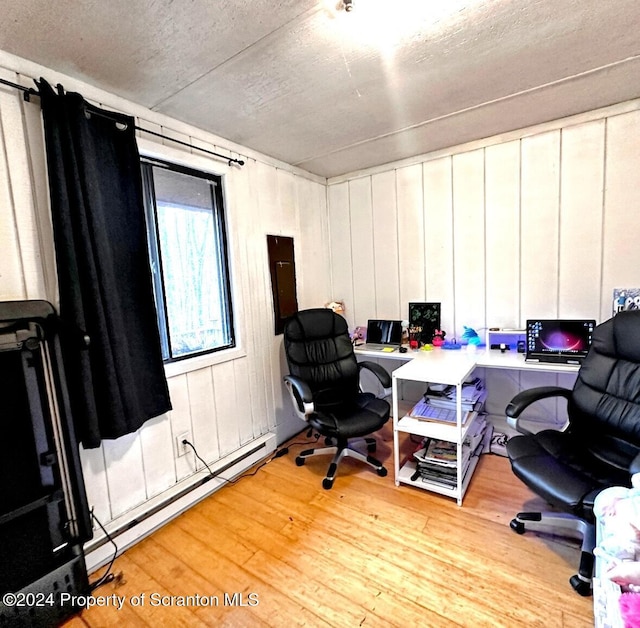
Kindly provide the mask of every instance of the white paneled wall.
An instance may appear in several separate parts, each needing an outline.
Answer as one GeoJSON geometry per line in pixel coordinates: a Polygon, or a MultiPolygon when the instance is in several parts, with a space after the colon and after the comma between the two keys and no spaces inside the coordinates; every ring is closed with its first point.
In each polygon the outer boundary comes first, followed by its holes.
{"type": "MultiPolygon", "coordinates": [[[[485,191],[484,170],[484,150],[477,150],[454,155],[452,159],[453,185],[453,255],[454,291],[453,328],[446,331],[450,337],[456,336],[465,324],[477,329],[484,327],[484,321],[486,304],[485,283],[486,278],[485,265],[485,254],[486,248],[484,206],[485,191]]],[[[426,188],[425,197],[430,192],[426,188]]]]}
{"type": "Polygon", "coordinates": [[[401,318],[400,307],[400,283],[398,269],[399,253],[398,226],[396,218],[397,207],[395,189],[395,172],[385,172],[371,177],[372,197],[373,245],[373,266],[368,269],[367,273],[373,277],[374,287],[374,306],[373,311],[378,312],[383,318],[396,319],[401,318]]]}
{"type": "MultiPolygon", "coordinates": [[[[139,134],[140,152],[223,175],[229,238],[234,316],[238,347],[206,361],[195,359],[166,367],[173,410],[144,424],[138,432],[113,441],[104,441],[100,448],[81,451],[88,497],[97,517],[112,530],[127,523],[128,519],[146,514],[144,510],[183,488],[203,466],[192,454],[176,457],[175,436],[190,431],[199,454],[212,466],[225,464],[269,433],[276,433],[282,441],[304,426],[294,415],[289,400],[283,395],[282,376],[285,369],[281,335],[275,337],[266,238],[266,234],[280,234],[294,237],[300,307],[318,307],[331,300],[326,192],[324,181],[249,151],[240,154],[247,164],[240,168],[170,143],[139,134]]],[[[42,298],[57,303],[54,254],[47,191],[41,117],[38,103],[24,103],[21,93],[8,87],[0,87],[0,300],[42,298]]],[[[79,91],[94,103],[134,115],[141,126],[217,152],[230,152],[216,145],[216,138],[180,123],[38,67],[33,74],[62,82],[68,90],[79,91]]],[[[0,68],[0,76],[18,84],[21,78],[17,73],[0,68]]]]}
{"type": "Polygon", "coordinates": [[[640,113],[636,110],[618,112],[612,107],[590,121],[541,126],[539,131],[528,129],[523,138],[492,139],[433,157],[426,156],[421,164],[392,166],[386,171],[329,181],[329,227],[334,295],[346,299],[351,324],[363,324],[368,317],[405,316],[408,301],[424,299],[443,302],[443,325],[450,335],[461,335],[465,323],[476,327],[521,325],[529,316],[592,316],[601,321],[610,316],[612,289],[618,286],[640,287],[637,208],[640,204],[640,187],[634,184],[640,171],[640,113]]]}
{"type": "MultiPolygon", "coordinates": [[[[283,391],[281,376],[285,369],[281,338],[274,335],[266,234],[294,237],[299,305],[303,308],[321,306],[329,300],[344,300],[350,327],[365,324],[368,317],[407,318],[409,301],[441,301],[443,326],[449,338],[462,335],[463,327],[520,326],[532,316],[609,318],[613,287],[640,287],[640,185],[640,103],[632,102],[430,155],[325,182],[235,145],[230,149],[247,161],[242,169],[140,134],[141,151],[223,175],[228,222],[237,349],[208,361],[167,368],[173,411],[146,423],[137,433],[81,453],[90,502],[101,520],[116,526],[192,478],[198,463],[193,456],[175,457],[175,435],[190,430],[200,453],[210,463],[221,463],[267,433],[276,431],[282,440],[299,427],[283,391]]],[[[0,299],[45,298],[57,303],[56,283],[40,111],[10,88],[0,87],[0,299]]],[[[225,152],[229,143],[43,68],[0,54],[0,76],[12,81],[30,83],[15,71],[60,82],[98,104],[135,115],[142,126],[211,150],[225,152]]],[[[566,377],[493,371],[485,373],[493,393],[488,402],[490,413],[501,414],[507,399],[520,388],[549,382],[570,383],[566,377]]],[[[540,412],[553,417],[556,409],[550,402],[540,412]]]]}
{"type": "Polygon", "coordinates": [[[423,196],[423,174],[421,165],[414,165],[398,169],[396,173],[396,186],[398,221],[398,267],[400,280],[399,284],[400,302],[400,318],[407,318],[408,313],[406,304],[411,301],[423,301],[425,297],[425,285],[424,272],[426,256],[426,241],[424,223],[423,196]]]}
{"type": "MultiPolygon", "coordinates": [[[[559,286],[558,282],[560,253],[559,248],[559,229],[560,145],[561,135],[558,130],[535,135],[521,141],[521,171],[520,188],[521,232],[520,236],[521,310],[525,316],[554,318],[558,313],[559,286]]],[[[568,263],[573,263],[578,260],[574,256],[568,263]]]]}
{"type": "Polygon", "coordinates": [[[491,326],[506,327],[512,326],[519,319],[520,283],[520,268],[517,262],[520,258],[520,212],[519,208],[520,194],[519,176],[520,172],[520,141],[512,141],[485,148],[485,204],[483,213],[485,217],[485,273],[486,293],[491,296],[485,300],[486,320],[491,322],[491,326]]]}
{"type": "Polygon", "coordinates": [[[606,130],[605,159],[604,212],[601,229],[603,251],[602,262],[602,291],[601,316],[607,315],[611,308],[610,304],[611,288],[615,286],[624,287],[637,287],[640,266],[640,247],[638,243],[640,196],[640,186],[637,181],[640,170],[640,113],[634,112],[609,119],[606,130]]]}
{"type": "MultiPolygon", "coordinates": [[[[442,302],[442,324],[448,338],[460,337],[466,324],[483,334],[488,326],[522,327],[528,317],[592,317],[600,321],[610,318],[613,287],[640,287],[640,185],[640,103],[634,102],[467,145],[414,160],[328,180],[329,227],[334,297],[345,299],[350,326],[363,325],[371,317],[407,317],[410,300],[442,302]]],[[[502,414],[506,402],[519,388],[548,383],[571,383],[570,379],[538,374],[486,372],[490,389],[499,392],[488,399],[490,413],[502,414]]],[[[540,413],[553,418],[556,407],[550,402],[540,413]]]]}
{"type": "MultiPolygon", "coordinates": [[[[441,324],[446,331],[454,328],[454,266],[453,227],[452,166],[451,159],[446,158],[428,162],[423,165],[423,186],[430,191],[424,195],[425,228],[425,241],[424,248],[425,262],[424,271],[426,288],[425,301],[442,303],[441,324]]],[[[420,300],[412,296],[415,301],[420,300]]]]}

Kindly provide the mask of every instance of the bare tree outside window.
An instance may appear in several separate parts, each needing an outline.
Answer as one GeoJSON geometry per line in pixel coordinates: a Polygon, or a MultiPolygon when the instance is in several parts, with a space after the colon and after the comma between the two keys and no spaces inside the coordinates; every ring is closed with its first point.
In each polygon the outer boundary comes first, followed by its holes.
{"type": "Polygon", "coordinates": [[[156,299],[165,361],[170,361],[234,346],[234,342],[221,182],[221,178],[164,163],[143,161],[142,165],[145,185],[145,198],[156,299]]]}

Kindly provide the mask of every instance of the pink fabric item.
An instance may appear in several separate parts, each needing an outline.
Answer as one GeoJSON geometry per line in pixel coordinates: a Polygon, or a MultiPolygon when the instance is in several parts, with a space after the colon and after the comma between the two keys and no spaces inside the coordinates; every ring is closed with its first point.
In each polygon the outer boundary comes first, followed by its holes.
{"type": "Polygon", "coordinates": [[[619,604],[622,618],[625,628],[640,628],[640,594],[636,593],[626,592],[620,595],[619,604]]]}

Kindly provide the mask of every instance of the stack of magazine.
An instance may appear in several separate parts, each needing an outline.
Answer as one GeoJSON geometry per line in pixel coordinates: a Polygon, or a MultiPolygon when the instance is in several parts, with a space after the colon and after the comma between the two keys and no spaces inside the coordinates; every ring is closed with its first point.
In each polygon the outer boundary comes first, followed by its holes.
{"type": "MultiPolygon", "coordinates": [[[[458,486],[457,463],[457,444],[453,442],[431,438],[425,438],[420,448],[413,454],[416,464],[416,470],[412,477],[413,482],[420,477],[425,481],[447,488],[454,489],[458,486]]],[[[478,415],[474,420],[468,431],[462,447],[461,479],[465,477],[473,456],[479,456],[483,447],[483,438],[486,428],[486,420],[478,415]]]]}
{"type": "MultiPolygon", "coordinates": [[[[456,386],[435,386],[431,385],[421,400],[414,406],[410,413],[411,417],[429,421],[435,421],[453,424],[457,423],[456,409],[457,393],[456,386]]],[[[478,377],[462,385],[461,406],[462,411],[461,424],[465,425],[468,420],[474,418],[476,413],[481,409],[486,395],[483,381],[478,377]]]]}
{"type": "MultiPolygon", "coordinates": [[[[483,402],[486,397],[486,393],[484,383],[482,379],[477,377],[464,383],[461,389],[461,404],[463,410],[474,410],[477,404],[483,402]]],[[[457,399],[457,393],[456,386],[452,385],[442,386],[434,385],[430,385],[423,398],[434,406],[441,407],[455,408],[457,399]]]]}

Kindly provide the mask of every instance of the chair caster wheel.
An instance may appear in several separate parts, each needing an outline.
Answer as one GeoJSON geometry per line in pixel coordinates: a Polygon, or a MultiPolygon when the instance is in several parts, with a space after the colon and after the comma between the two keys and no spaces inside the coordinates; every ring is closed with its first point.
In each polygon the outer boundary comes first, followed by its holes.
{"type": "Polygon", "coordinates": [[[525,524],[520,521],[516,519],[512,519],[510,523],[510,528],[518,534],[524,534],[525,530],[525,524]]]}
{"type": "Polygon", "coordinates": [[[572,587],[578,594],[584,597],[589,597],[592,593],[592,587],[590,582],[580,578],[577,574],[572,576],[569,580],[572,587]]]}
{"type": "Polygon", "coordinates": [[[305,463],[305,458],[299,456],[295,458],[295,464],[298,466],[303,466],[305,463]]]}
{"type": "Polygon", "coordinates": [[[379,467],[381,468],[377,469],[377,474],[381,477],[386,477],[388,473],[387,469],[384,467],[379,467]]]}
{"type": "Polygon", "coordinates": [[[332,478],[324,478],[322,482],[322,485],[325,490],[329,490],[333,487],[334,479],[332,478]]]}

